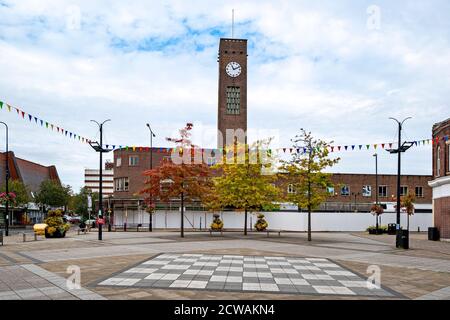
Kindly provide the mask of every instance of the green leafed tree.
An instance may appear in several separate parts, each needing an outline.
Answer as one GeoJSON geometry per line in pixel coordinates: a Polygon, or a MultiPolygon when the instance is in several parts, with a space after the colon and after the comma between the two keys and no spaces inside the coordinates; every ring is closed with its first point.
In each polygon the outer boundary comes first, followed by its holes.
{"type": "Polygon", "coordinates": [[[85,219],[89,218],[88,205],[88,195],[90,194],[92,198],[92,202],[93,204],[97,202],[99,198],[99,194],[97,193],[91,193],[91,192],[88,188],[84,187],[82,187],[79,192],[79,193],[74,195],[71,199],[69,207],[72,210],[78,215],[79,215],[85,219]]]}
{"type": "Polygon", "coordinates": [[[244,212],[244,235],[247,235],[248,217],[248,212],[259,212],[265,210],[271,210],[277,206],[276,203],[279,199],[280,195],[279,189],[275,186],[276,176],[273,171],[274,161],[275,161],[269,148],[270,140],[264,140],[250,146],[237,144],[228,148],[227,156],[222,163],[218,164],[214,167],[218,174],[214,179],[214,188],[210,191],[216,194],[210,198],[209,207],[217,210],[217,208],[230,208],[244,212]]]}
{"type": "Polygon", "coordinates": [[[70,186],[64,186],[54,181],[50,180],[46,180],[41,183],[40,188],[36,196],[36,202],[44,206],[44,210],[49,207],[63,207],[68,205],[70,200],[71,194],[72,192],[70,186]]]}
{"type": "Polygon", "coordinates": [[[331,179],[332,174],[326,173],[324,171],[338,163],[340,158],[330,159],[329,154],[328,147],[330,143],[314,138],[311,133],[301,129],[301,133],[292,140],[294,150],[299,151],[293,153],[292,158],[288,161],[282,161],[281,170],[281,175],[282,185],[286,187],[290,185],[291,192],[287,193],[286,197],[287,201],[296,204],[299,208],[306,208],[308,212],[308,241],[311,241],[311,215],[312,211],[318,208],[325,201],[329,194],[328,188],[333,187],[331,179]]]}

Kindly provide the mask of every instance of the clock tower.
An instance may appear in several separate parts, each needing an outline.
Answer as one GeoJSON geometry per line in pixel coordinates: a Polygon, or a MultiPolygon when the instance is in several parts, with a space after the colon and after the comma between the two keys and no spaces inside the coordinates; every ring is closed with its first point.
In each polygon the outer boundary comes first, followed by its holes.
{"type": "Polygon", "coordinates": [[[237,137],[237,141],[242,143],[246,142],[247,126],[247,40],[241,39],[232,39],[222,38],[220,40],[218,61],[219,63],[219,85],[218,92],[219,96],[218,103],[218,148],[235,143],[236,139],[231,137],[237,137]]]}

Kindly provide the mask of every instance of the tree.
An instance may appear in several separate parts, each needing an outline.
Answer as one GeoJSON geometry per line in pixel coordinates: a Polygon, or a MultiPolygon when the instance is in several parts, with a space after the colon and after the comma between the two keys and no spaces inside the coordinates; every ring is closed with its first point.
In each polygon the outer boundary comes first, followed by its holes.
{"type": "Polygon", "coordinates": [[[36,202],[40,204],[44,207],[44,212],[47,207],[60,207],[67,206],[69,202],[71,194],[71,186],[64,186],[54,181],[50,180],[42,181],[39,191],[36,196],[36,202]]]}
{"type": "Polygon", "coordinates": [[[94,203],[99,200],[99,195],[96,191],[96,193],[92,193],[88,188],[84,187],[82,187],[79,192],[78,194],[74,195],[71,199],[70,204],[70,208],[78,215],[79,215],[85,219],[87,219],[89,215],[88,206],[88,195],[91,195],[92,199],[92,203],[94,203]]]}
{"type": "Polygon", "coordinates": [[[184,209],[185,203],[200,201],[203,202],[212,185],[210,177],[210,170],[208,166],[202,162],[198,164],[191,161],[193,157],[192,152],[195,147],[190,140],[191,132],[193,125],[188,123],[184,128],[179,130],[180,134],[180,138],[167,138],[168,141],[176,143],[178,146],[172,155],[172,158],[177,157],[176,151],[186,161],[179,163],[166,159],[157,168],[143,172],[147,179],[145,183],[146,187],[140,193],[146,195],[145,200],[148,210],[154,211],[155,206],[155,200],[158,199],[163,202],[169,202],[172,198],[180,199],[181,213],[180,235],[184,238],[184,209]]]}
{"type": "Polygon", "coordinates": [[[401,207],[404,208],[405,211],[407,215],[407,229],[409,232],[409,225],[410,227],[409,220],[410,216],[414,215],[415,208],[414,204],[415,200],[415,196],[413,194],[409,193],[409,194],[403,197],[401,197],[401,207]]]}
{"type": "MultiPolygon", "coordinates": [[[[11,192],[15,194],[15,200],[14,202],[16,206],[22,206],[28,204],[30,201],[30,197],[28,189],[20,180],[9,180],[8,182],[8,186],[9,192],[11,192]]],[[[5,186],[3,186],[1,190],[1,192],[5,192],[5,186]]]]}
{"type": "Polygon", "coordinates": [[[248,212],[270,210],[276,206],[275,202],[279,199],[279,189],[274,185],[276,178],[276,174],[267,174],[268,169],[273,168],[274,160],[269,148],[270,143],[270,139],[257,142],[251,146],[238,144],[231,146],[233,159],[225,159],[213,168],[218,171],[218,176],[213,179],[215,188],[211,190],[216,194],[209,198],[209,206],[213,208],[222,208],[230,207],[244,212],[244,235],[247,235],[247,228],[248,212]]]}
{"type": "Polygon", "coordinates": [[[328,188],[333,186],[331,179],[332,174],[324,173],[324,170],[333,166],[339,162],[340,158],[332,159],[329,158],[328,143],[319,139],[315,139],[310,132],[301,129],[301,134],[292,139],[293,147],[297,152],[294,152],[291,160],[287,161],[282,161],[281,171],[282,181],[284,180],[284,185],[290,184],[293,191],[287,194],[287,200],[297,205],[299,209],[303,208],[307,208],[308,212],[308,241],[311,241],[311,214],[312,210],[317,209],[326,199],[329,195],[328,188]]]}
{"type": "Polygon", "coordinates": [[[375,217],[376,215],[376,232],[378,235],[379,231],[379,216],[380,216],[384,213],[384,209],[381,205],[377,204],[374,204],[371,208],[371,212],[375,217]]]}

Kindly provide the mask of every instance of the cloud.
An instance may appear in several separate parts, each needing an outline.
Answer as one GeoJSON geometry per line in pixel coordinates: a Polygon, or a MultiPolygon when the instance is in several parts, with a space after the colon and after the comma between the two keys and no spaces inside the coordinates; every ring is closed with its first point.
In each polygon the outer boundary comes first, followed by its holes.
{"type": "MultiPolygon", "coordinates": [[[[196,128],[214,131],[217,119],[217,54],[219,38],[231,36],[231,8],[236,12],[235,34],[249,39],[249,126],[256,131],[266,128],[280,133],[280,145],[286,145],[302,126],[311,130],[317,135],[340,144],[379,142],[395,139],[396,125],[386,118],[410,116],[415,118],[405,127],[405,136],[414,139],[429,138],[432,124],[448,117],[450,54],[449,2],[436,0],[425,3],[378,1],[381,14],[380,30],[368,30],[367,25],[369,1],[325,1],[313,2],[288,0],[278,1],[139,1],[124,2],[96,1],[18,1],[0,0],[0,98],[33,114],[85,136],[96,137],[96,128],[88,120],[112,118],[105,129],[105,140],[111,144],[147,145],[148,133],[144,123],[150,122],[158,135],[155,144],[165,146],[164,137],[170,136],[186,122],[195,122],[196,128]]],[[[17,155],[38,162],[57,165],[63,181],[77,188],[83,184],[83,167],[97,167],[97,155],[88,147],[65,139],[2,111],[0,117],[11,123],[11,143],[17,155]]],[[[412,173],[431,173],[430,148],[422,147],[405,156],[405,169],[412,173]]],[[[345,154],[337,170],[352,172],[372,172],[371,154],[367,152],[345,154]]],[[[387,154],[380,158],[381,171],[395,173],[395,163],[387,154]]],[[[214,146],[215,137],[202,137],[208,147],[214,146]]]]}

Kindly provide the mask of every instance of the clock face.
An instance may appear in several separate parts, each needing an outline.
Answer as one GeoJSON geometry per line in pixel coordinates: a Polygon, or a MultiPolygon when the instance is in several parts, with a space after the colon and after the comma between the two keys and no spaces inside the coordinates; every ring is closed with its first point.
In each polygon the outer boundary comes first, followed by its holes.
{"type": "Polygon", "coordinates": [[[241,74],[242,70],[242,68],[239,63],[235,62],[230,62],[226,67],[226,71],[229,76],[234,78],[239,76],[241,74]]]}

